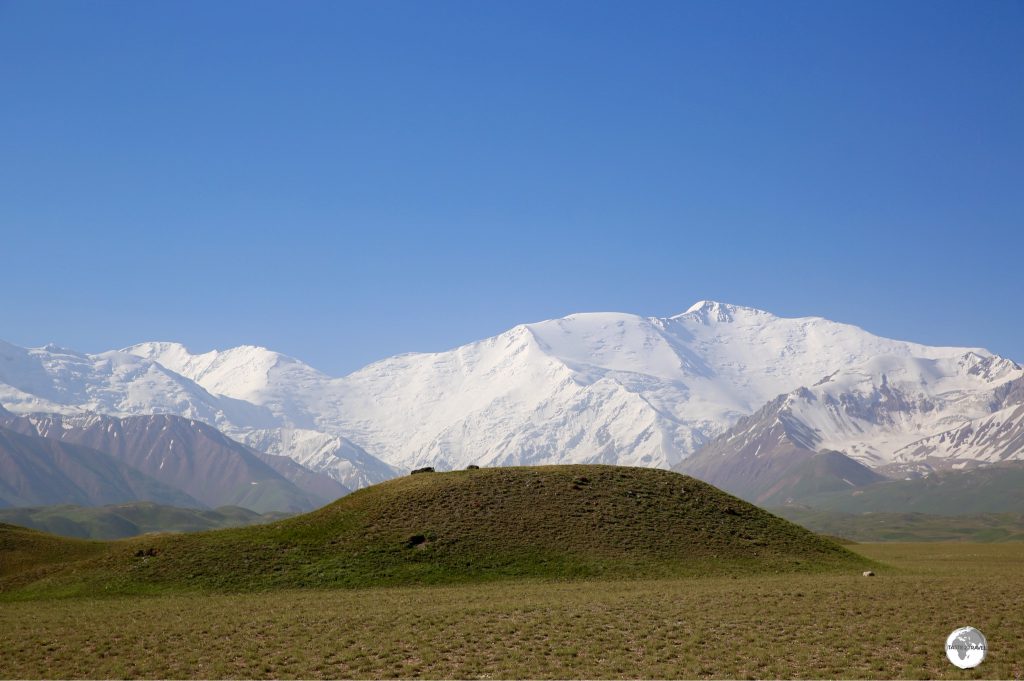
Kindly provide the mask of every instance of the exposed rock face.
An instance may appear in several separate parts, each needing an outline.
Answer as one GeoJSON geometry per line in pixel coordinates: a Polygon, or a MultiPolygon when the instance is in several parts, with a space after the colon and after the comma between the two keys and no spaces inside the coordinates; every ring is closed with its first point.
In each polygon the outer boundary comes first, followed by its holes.
{"type": "Polygon", "coordinates": [[[0,506],[32,506],[62,504],[99,505],[147,499],[165,504],[200,507],[201,503],[184,492],[162,483],[105,453],[83,446],[16,432],[0,426],[0,506]]]}
{"type": "MultiPolygon", "coordinates": [[[[805,495],[860,486],[883,480],[883,476],[839,452],[816,450],[822,441],[820,435],[796,418],[789,409],[791,395],[777,398],[753,415],[742,419],[731,429],[717,438],[695,455],[677,465],[676,470],[704,480],[731,493],[764,506],[780,505],[805,495]]],[[[810,391],[804,389],[797,394],[806,398],[810,391]]]]}
{"type": "MultiPolygon", "coordinates": [[[[35,414],[21,417],[0,416],[0,424],[24,434],[87,447],[104,452],[120,462],[166,485],[179,489],[202,504],[211,507],[237,505],[259,512],[308,510],[329,502],[348,492],[346,488],[328,477],[311,472],[290,459],[268,455],[245,446],[228,438],[214,428],[195,420],[166,415],[124,417],[120,418],[95,414],[76,416],[49,414],[35,414]]],[[[169,504],[166,500],[139,498],[169,504]]]]}

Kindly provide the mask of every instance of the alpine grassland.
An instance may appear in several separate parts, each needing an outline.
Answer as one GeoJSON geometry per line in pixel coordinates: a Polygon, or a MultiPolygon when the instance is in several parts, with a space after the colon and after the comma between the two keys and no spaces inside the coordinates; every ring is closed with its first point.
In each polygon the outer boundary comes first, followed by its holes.
{"type": "Polygon", "coordinates": [[[1022,678],[1024,666],[1024,542],[837,545],[686,476],[659,470],[592,466],[565,466],[417,474],[362,490],[318,511],[267,525],[182,535],[154,535],[113,542],[83,542],[8,526],[0,527],[0,677],[19,678],[1022,678]],[[967,624],[978,628],[989,638],[989,658],[976,670],[959,670],[947,661],[943,645],[949,632],[967,624]]]}

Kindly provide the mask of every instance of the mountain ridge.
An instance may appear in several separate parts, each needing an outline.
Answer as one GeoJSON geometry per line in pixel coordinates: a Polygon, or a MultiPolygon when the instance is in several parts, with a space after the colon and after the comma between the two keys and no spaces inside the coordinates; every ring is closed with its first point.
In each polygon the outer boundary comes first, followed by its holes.
{"type": "Polygon", "coordinates": [[[202,503],[181,490],[166,484],[103,452],[89,447],[25,434],[0,425],[0,507],[19,507],[69,503],[85,505],[98,505],[134,501],[142,498],[169,505],[203,507],[202,503]]]}
{"type": "Polygon", "coordinates": [[[22,374],[35,376],[37,382],[13,381],[0,345],[0,403],[22,414],[47,398],[56,411],[90,409],[112,413],[173,413],[209,423],[231,437],[275,454],[285,454],[352,487],[365,486],[404,470],[430,465],[440,468],[585,462],[669,468],[680,463],[778,396],[807,388],[816,401],[793,405],[793,415],[821,437],[820,448],[839,452],[875,469],[890,464],[896,449],[998,411],[1000,388],[1024,374],[1019,365],[980,348],[936,347],[879,337],[853,326],[817,317],[785,318],[752,308],[703,299],[673,317],[648,317],[626,313],[584,313],[516,326],[497,335],[442,352],[404,354],[379,360],[341,377],[331,377],[294,358],[254,345],[194,354],[178,342],[148,342],[97,355],[48,353],[45,349],[18,350],[33,359],[22,374]],[[21,389],[35,386],[42,396],[21,389]]]}
{"type": "MultiPolygon", "coordinates": [[[[115,417],[101,414],[62,415],[58,414],[32,414],[16,416],[0,414],[0,426],[28,437],[96,450],[139,473],[181,492],[199,503],[190,504],[212,508],[227,505],[243,506],[258,512],[281,511],[299,512],[317,507],[346,494],[349,490],[332,480],[318,477],[291,459],[258,452],[228,438],[211,426],[195,420],[169,415],[115,417]]],[[[139,500],[161,501],[140,495],[139,500]]],[[[135,500],[124,497],[115,501],[135,500]]]]}

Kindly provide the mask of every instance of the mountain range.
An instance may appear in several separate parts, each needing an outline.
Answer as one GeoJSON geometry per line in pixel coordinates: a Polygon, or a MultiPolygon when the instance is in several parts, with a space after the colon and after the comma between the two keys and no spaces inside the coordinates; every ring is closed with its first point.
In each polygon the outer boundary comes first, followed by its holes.
{"type": "MultiPolygon", "coordinates": [[[[245,446],[227,437],[213,427],[191,419],[168,415],[116,417],[92,413],[77,415],[45,414],[38,413],[20,416],[0,411],[0,428],[26,436],[36,436],[64,447],[87,448],[110,457],[141,475],[187,494],[187,506],[211,508],[228,505],[238,505],[258,512],[281,511],[298,512],[318,507],[351,491],[330,477],[310,470],[287,457],[268,454],[245,446]]],[[[23,477],[22,495],[46,496],[46,479],[23,477]]],[[[101,503],[118,503],[136,499],[118,498],[103,499],[101,503]]],[[[159,501],[147,496],[138,496],[140,500],[159,501]]]]}
{"type": "MultiPolygon", "coordinates": [[[[854,326],[817,318],[784,318],[746,307],[701,300],[679,315],[660,318],[618,313],[589,313],[517,326],[496,336],[440,353],[411,353],[384,359],[343,377],[331,377],[291,357],[255,345],[195,354],[179,343],[150,342],[94,355],[53,346],[26,349],[0,342],[0,403],[40,435],[59,429],[78,432],[90,418],[172,417],[215,429],[272,469],[259,455],[281,457],[351,490],[425,465],[441,469],[559,463],[605,463],[678,469],[751,499],[777,503],[791,496],[866,485],[888,477],[907,477],[1009,461],[1024,457],[1024,368],[981,348],[935,347],[878,337],[854,326]]],[[[110,446],[93,438],[113,422],[101,422],[74,442],[110,446]]],[[[185,470],[175,485],[199,499],[184,482],[185,470]]]]}

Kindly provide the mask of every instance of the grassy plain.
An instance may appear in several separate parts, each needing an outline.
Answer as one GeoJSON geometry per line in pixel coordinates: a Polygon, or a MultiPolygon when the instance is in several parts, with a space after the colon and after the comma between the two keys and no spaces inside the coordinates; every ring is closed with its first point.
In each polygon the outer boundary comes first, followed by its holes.
{"type": "Polygon", "coordinates": [[[974,515],[988,513],[1024,514],[1024,497],[1019,493],[1024,485],[1024,462],[1017,461],[964,470],[934,472],[926,477],[904,480],[889,480],[862,487],[802,496],[798,502],[815,509],[857,514],[866,513],[920,513],[947,516],[974,515]]]}
{"type": "Polygon", "coordinates": [[[957,541],[984,542],[1024,541],[1024,514],[1012,513],[994,513],[967,515],[945,516],[920,513],[850,513],[795,507],[770,508],[773,513],[821,534],[840,537],[859,542],[894,541],[898,542],[957,541]]]}
{"type": "Polygon", "coordinates": [[[1021,678],[1024,674],[1024,543],[870,544],[850,548],[884,565],[872,579],[855,572],[716,576],[652,580],[608,579],[565,581],[520,580],[462,585],[322,590],[278,590],[247,594],[198,594],[21,601],[0,604],[0,674],[5,678],[119,678],[391,678],[773,678],[1021,678]],[[976,670],[959,670],[947,662],[942,646],[948,632],[967,623],[978,628],[989,638],[989,658],[976,670]]]}

